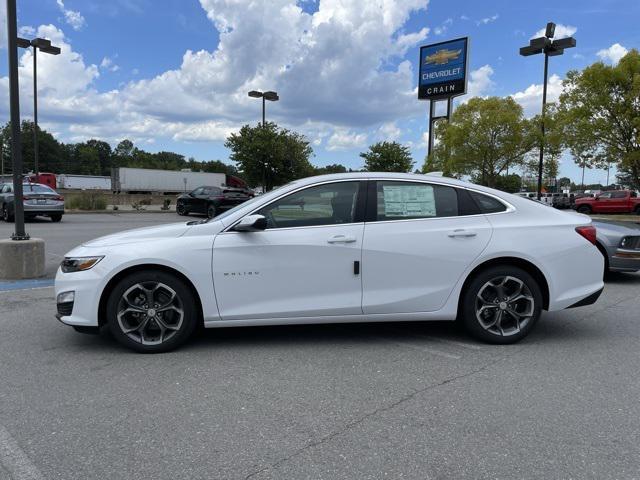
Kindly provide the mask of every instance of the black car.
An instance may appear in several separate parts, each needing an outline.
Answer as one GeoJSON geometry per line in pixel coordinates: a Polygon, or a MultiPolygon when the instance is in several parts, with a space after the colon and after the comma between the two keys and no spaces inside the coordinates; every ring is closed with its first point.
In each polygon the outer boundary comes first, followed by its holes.
{"type": "Polygon", "coordinates": [[[179,215],[187,215],[191,213],[204,214],[210,218],[214,217],[223,211],[249,200],[252,196],[249,191],[243,189],[229,188],[224,188],[212,186],[202,186],[186,194],[180,195],[177,200],[176,210],[179,215]]]}

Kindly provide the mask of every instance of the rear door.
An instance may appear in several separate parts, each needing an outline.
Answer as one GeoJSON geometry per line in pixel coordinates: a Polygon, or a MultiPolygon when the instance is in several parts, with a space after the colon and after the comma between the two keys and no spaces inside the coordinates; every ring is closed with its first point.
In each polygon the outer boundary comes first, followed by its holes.
{"type": "Polygon", "coordinates": [[[629,203],[630,205],[628,193],[624,191],[615,191],[611,193],[611,211],[620,213],[623,212],[627,212],[629,209],[629,203]]]}
{"type": "Polygon", "coordinates": [[[466,190],[426,182],[404,181],[379,181],[371,183],[367,204],[374,204],[373,212],[368,206],[364,235],[362,259],[363,291],[363,314],[425,312],[436,311],[443,307],[453,288],[465,270],[485,248],[491,236],[491,225],[466,190]]]}

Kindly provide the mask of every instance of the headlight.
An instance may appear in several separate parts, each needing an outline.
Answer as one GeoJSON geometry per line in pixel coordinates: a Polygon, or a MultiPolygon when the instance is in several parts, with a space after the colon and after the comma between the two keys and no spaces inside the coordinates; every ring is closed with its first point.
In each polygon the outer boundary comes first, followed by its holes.
{"type": "Polygon", "coordinates": [[[69,273],[88,270],[92,268],[104,258],[103,256],[97,256],[93,257],[66,257],[61,264],[61,268],[63,273],[69,273]]]}

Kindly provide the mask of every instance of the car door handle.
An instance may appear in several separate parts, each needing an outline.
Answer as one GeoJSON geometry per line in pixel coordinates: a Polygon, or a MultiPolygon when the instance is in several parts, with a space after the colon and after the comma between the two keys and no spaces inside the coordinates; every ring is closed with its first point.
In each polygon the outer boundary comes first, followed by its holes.
{"type": "Polygon", "coordinates": [[[474,237],[478,234],[476,232],[469,230],[461,229],[457,229],[448,233],[449,238],[460,238],[458,237],[465,238],[474,237]]]}
{"type": "Polygon", "coordinates": [[[332,237],[331,237],[326,241],[331,244],[340,243],[352,243],[356,242],[356,238],[354,237],[342,235],[336,235],[332,237]]]}

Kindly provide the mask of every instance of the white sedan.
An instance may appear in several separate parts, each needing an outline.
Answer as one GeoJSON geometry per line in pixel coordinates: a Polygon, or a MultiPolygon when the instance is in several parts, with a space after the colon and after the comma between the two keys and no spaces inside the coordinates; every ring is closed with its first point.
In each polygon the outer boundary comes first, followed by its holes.
{"type": "Polygon", "coordinates": [[[305,178],[253,199],[207,221],[183,223],[134,230],[93,240],[67,253],[56,276],[58,319],[82,332],[108,328],[121,343],[140,352],[163,352],[183,344],[200,324],[208,328],[216,327],[351,322],[459,320],[473,336],[484,341],[503,344],[518,341],[529,333],[544,310],[553,311],[595,303],[603,288],[603,257],[595,246],[596,232],[588,216],[562,212],[507,193],[443,177],[386,173],[348,173],[305,178]]]}

